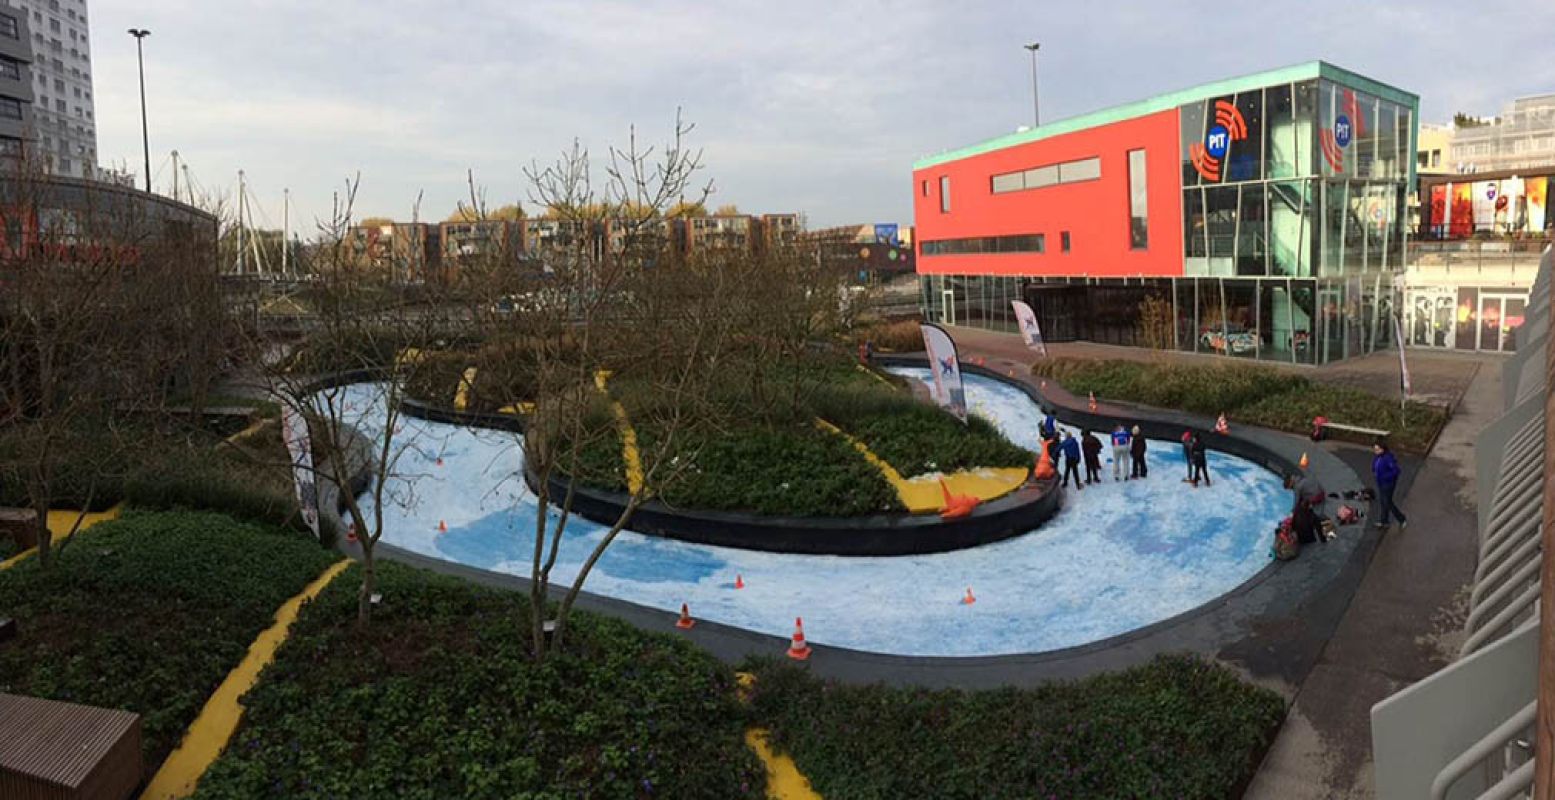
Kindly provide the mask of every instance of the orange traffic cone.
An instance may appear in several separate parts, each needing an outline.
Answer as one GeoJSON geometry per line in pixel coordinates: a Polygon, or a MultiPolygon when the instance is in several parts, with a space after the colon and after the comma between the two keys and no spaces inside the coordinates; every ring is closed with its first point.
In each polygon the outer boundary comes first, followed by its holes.
{"type": "Polygon", "coordinates": [[[348,542],[353,543],[358,542],[358,537],[356,527],[354,523],[350,523],[346,532],[346,538],[348,542]]]}
{"type": "Polygon", "coordinates": [[[683,602],[681,609],[679,618],[675,624],[676,627],[682,629],[691,629],[697,622],[689,616],[689,612],[688,605],[683,602]]]}
{"type": "Polygon", "coordinates": [[[437,531],[441,533],[447,532],[448,529],[445,520],[439,520],[437,531]]]}
{"type": "Polygon", "coordinates": [[[1090,392],[1088,406],[1090,412],[1094,414],[1097,410],[1097,403],[1094,392],[1090,392]]]}
{"type": "Polygon", "coordinates": [[[435,461],[436,466],[440,467],[444,466],[444,461],[442,457],[437,457],[435,461]]]}
{"type": "Polygon", "coordinates": [[[963,605],[970,605],[975,603],[976,599],[970,587],[968,587],[965,595],[960,602],[963,605]]]}
{"type": "Polygon", "coordinates": [[[1307,453],[1304,452],[1301,456],[1298,463],[1299,468],[1303,470],[1307,469],[1309,465],[1309,461],[1307,453]]]}
{"type": "Polygon", "coordinates": [[[1057,476],[1056,470],[1049,455],[1045,442],[1040,449],[1039,456],[1034,471],[1033,477],[1039,480],[1053,478],[1057,476]]]}
{"type": "Polygon", "coordinates": [[[736,580],[734,583],[734,589],[739,590],[744,589],[745,585],[741,574],[737,573],[736,580]]]}
{"type": "Polygon", "coordinates": [[[811,654],[811,648],[807,645],[802,625],[802,618],[796,617],[796,628],[792,636],[790,648],[786,652],[788,657],[795,660],[807,660],[811,654]]]}
{"type": "Polygon", "coordinates": [[[1229,433],[1229,427],[1227,419],[1224,413],[1221,413],[1218,418],[1214,429],[1216,433],[1224,435],[1229,433]]]}

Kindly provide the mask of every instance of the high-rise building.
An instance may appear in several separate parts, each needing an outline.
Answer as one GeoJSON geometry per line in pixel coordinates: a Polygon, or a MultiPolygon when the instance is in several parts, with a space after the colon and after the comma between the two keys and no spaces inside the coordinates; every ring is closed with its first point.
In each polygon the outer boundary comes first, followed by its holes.
{"type": "Polygon", "coordinates": [[[32,88],[33,104],[31,122],[34,153],[52,174],[88,178],[98,178],[97,148],[87,6],[86,0],[0,0],[25,15],[30,30],[32,88]]]}
{"type": "Polygon", "coordinates": [[[0,158],[17,159],[22,157],[33,122],[32,107],[33,96],[30,63],[32,58],[27,15],[19,10],[0,6],[0,158]]]}

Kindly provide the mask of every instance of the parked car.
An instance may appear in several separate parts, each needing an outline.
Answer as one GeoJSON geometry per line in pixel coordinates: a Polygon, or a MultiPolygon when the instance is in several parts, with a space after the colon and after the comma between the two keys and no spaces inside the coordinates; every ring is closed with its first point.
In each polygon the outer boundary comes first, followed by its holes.
{"type": "Polygon", "coordinates": [[[1256,330],[1248,330],[1234,324],[1229,326],[1202,329],[1200,341],[1203,346],[1217,352],[1235,354],[1254,353],[1258,347],[1258,334],[1256,330]]]}

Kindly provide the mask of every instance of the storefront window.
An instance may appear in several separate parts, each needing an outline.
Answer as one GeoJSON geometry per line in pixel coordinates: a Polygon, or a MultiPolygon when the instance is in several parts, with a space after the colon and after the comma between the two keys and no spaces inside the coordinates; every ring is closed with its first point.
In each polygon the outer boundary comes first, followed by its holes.
{"type": "Polygon", "coordinates": [[[1200,185],[1199,174],[1193,163],[1192,156],[1193,145],[1202,145],[1205,131],[1205,102],[1195,102],[1179,107],[1180,125],[1180,148],[1182,183],[1183,187],[1191,187],[1200,185]]]}
{"type": "Polygon", "coordinates": [[[1261,276],[1267,273],[1267,247],[1268,235],[1264,184],[1255,183],[1242,186],[1238,224],[1235,275],[1261,276]]]}
{"type": "Polygon", "coordinates": [[[1295,155],[1294,162],[1297,176],[1304,176],[1317,174],[1315,141],[1318,122],[1318,89],[1315,80],[1295,84],[1294,113],[1295,155]]]}
{"type": "Polygon", "coordinates": [[[1296,140],[1293,99],[1290,85],[1269,86],[1265,92],[1265,112],[1263,124],[1264,138],[1264,176],[1269,179],[1287,178],[1296,175],[1296,140]]]}
{"type": "Polygon", "coordinates": [[[1349,147],[1355,152],[1355,177],[1366,178],[1376,176],[1377,147],[1378,142],[1377,99],[1346,88],[1340,88],[1341,109],[1350,120],[1352,128],[1352,140],[1349,147]]]}
{"type": "Polygon", "coordinates": [[[1187,274],[1201,274],[1208,270],[1202,260],[1207,256],[1206,235],[1206,222],[1204,214],[1203,192],[1198,187],[1184,190],[1184,231],[1185,253],[1189,261],[1186,270],[1187,274]]]}
{"type": "Polygon", "coordinates": [[[1271,274],[1291,276],[1311,275],[1312,248],[1311,244],[1315,231],[1310,214],[1312,205],[1307,195],[1312,185],[1309,181],[1267,183],[1267,199],[1269,223],[1271,274]]]}
{"type": "Polygon", "coordinates": [[[1225,310],[1222,293],[1222,278],[1202,278],[1197,280],[1197,315],[1196,352],[1211,353],[1219,352],[1223,345],[1219,340],[1221,331],[1224,326],[1225,310]]]}
{"type": "Polygon", "coordinates": [[[1256,279],[1224,280],[1225,304],[1226,311],[1223,342],[1219,350],[1220,354],[1243,358],[1254,358],[1261,346],[1260,318],[1256,279]]]}
{"type": "Polygon", "coordinates": [[[1259,180],[1262,176],[1264,118],[1263,113],[1263,89],[1239,93],[1233,103],[1245,126],[1245,138],[1235,139],[1231,144],[1223,174],[1223,181],[1233,182],[1259,180]]]}
{"type": "Polygon", "coordinates": [[[1321,223],[1321,275],[1339,275],[1343,272],[1344,238],[1346,234],[1345,225],[1345,216],[1348,210],[1346,183],[1339,181],[1321,181],[1322,197],[1319,219],[1321,223]]]}
{"type": "Polygon", "coordinates": [[[1395,104],[1383,100],[1379,105],[1377,121],[1377,164],[1374,170],[1374,177],[1391,180],[1399,179],[1406,176],[1400,172],[1401,166],[1398,157],[1400,148],[1397,143],[1397,118],[1399,110],[1395,104]]]}
{"type": "Polygon", "coordinates": [[[1191,352],[1195,350],[1197,335],[1197,321],[1196,316],[1197,302],[1196,298],[1197,280],[1192,278],[1175,280],[1175,311],[1177,319],[1177,346],[1179,350],[1191,352]]]}
{"type": "Polygon", "coordinates": [[[1291,347],[1295,350],[1297,364],[1317,364],[1318,340],[1315,322],[1318,318],[1315,282],[1311,279],[1291,281],[1291,347]]]}
{"type": "Polygon", "coordinates": [[[1235,254],[1236,221],[1238,210],[1238,187],[1231,186],[1205,188],[1205,215],[1209,244],[1208,275],[1233,275],[1233,261],[1235,254]]]}

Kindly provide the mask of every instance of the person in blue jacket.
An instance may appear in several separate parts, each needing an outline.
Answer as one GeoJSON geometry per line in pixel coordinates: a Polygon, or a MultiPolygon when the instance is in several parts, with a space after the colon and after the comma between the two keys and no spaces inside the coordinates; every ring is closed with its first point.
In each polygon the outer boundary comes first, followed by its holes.
{"type": "Polygon", "coordinates": [[[1377,487],[1378,498],[1381,514],[1377,527],[1386,529],[1389,525],[1390,515],[1397,516],[1401,530],[1407,527],[1407,520],[1394,501],[1394,493],[1401,469],[1395,456],[1383,441],[1379,440],[1373,446],[1374,457],[1372,468],[1377,487]]]}
{"type": "Polygon", "coordinates": [[[1080,443],[1074,436],[1072,431],[1066,431],[1061,445],[1061,450],[1064,457],[1064,468],[1062,486],[1067,487],[1071,474],[1074,479],[1076,490],[1083,490],[1083,484],[1079,469],[1082,454],[1080,443]]]}
{"type": "Polygon", "coordinates": [[[1111,435],[1113,459],[1113,472],[1115,481],[1128,479],[1131,458],[1130,435],[1121,422],[1115,428],[1111,435]]]}
{"type": "Polygon", "coordinates": [[[1057,437],[1057,422],[1056,417],[1052,409],[1047,409],[1043,420],[1040,427],[1043,439],[1053,439],[1057,437]]]}

